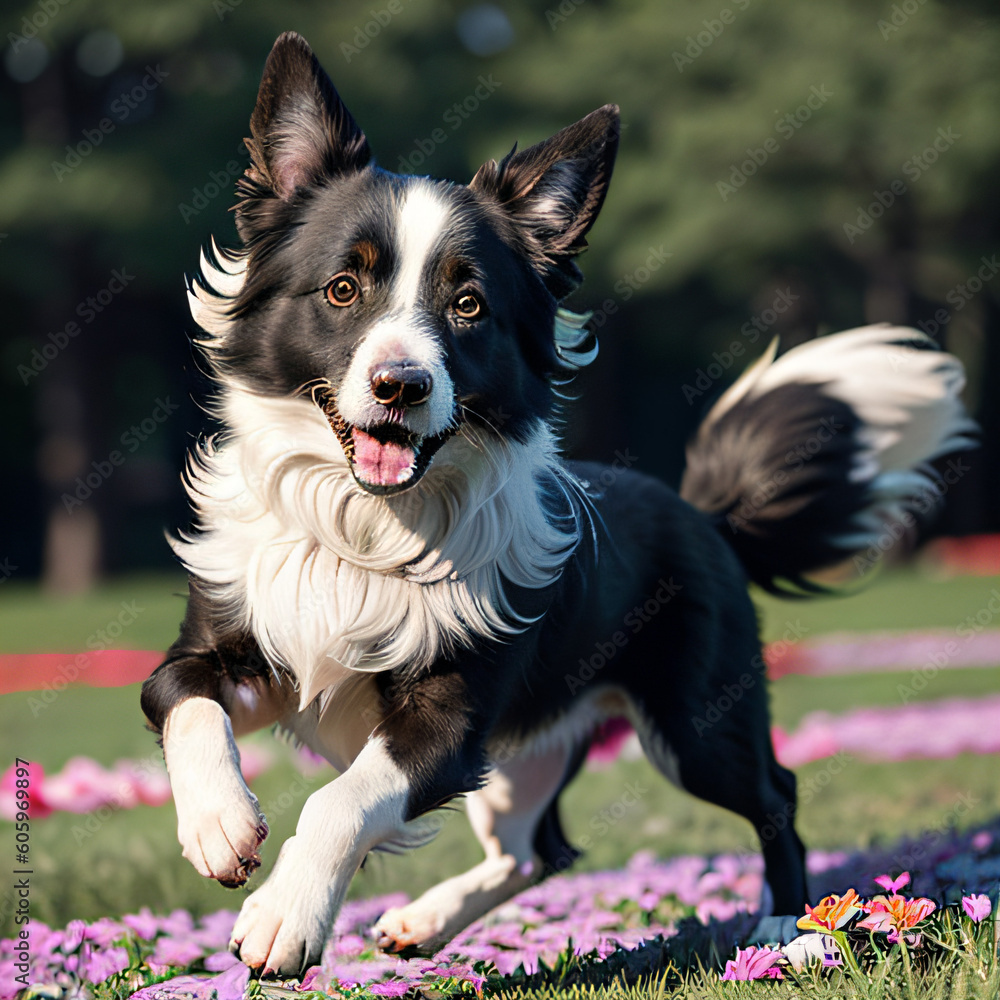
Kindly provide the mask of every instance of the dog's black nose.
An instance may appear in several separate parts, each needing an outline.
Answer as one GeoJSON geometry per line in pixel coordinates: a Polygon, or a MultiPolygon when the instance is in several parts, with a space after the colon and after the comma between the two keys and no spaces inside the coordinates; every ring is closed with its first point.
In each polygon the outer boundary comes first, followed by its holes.
{"type": "Polygon", "coordinates": [[[377,402],[387,406],[416,406],[426,402],[432,391],[432,378],[429,371],[412,363],[400,362],[378,366],[371,376],[371,390],[377,402]]]}

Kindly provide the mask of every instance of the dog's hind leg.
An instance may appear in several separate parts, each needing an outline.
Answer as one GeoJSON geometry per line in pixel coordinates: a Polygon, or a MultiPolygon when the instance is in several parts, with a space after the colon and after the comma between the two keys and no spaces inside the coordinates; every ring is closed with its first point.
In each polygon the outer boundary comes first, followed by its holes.
{"type": "MultiPolygon", "coordinates": [[[[386,911],[375,926],[379,947],[394,953],[410,946],[432,954],[477,919],[549,873],[558,860],[543,856],[548,852],[540,840],[546,838],[550,852],[554,842],[562,842],[554,799],[578,765],[571,747],[560,744],[540,754],[526,752],[493,767],[483,788],[466,796],[468,819],[487,857],[471,869],[437,885],[406,906],[386,911]]],[[[558,861],[558,867],[568,866],[575,854],[563,843],[561,852],[566,862],[558,861]]]]}
{"type": "Polygon", "coordinates": [[[752,823],[759,839],[765,863],[765,902],[769,891],[774,914],[803,914],[807,896],[804,861],[805,849],[794,828],[796,809],[796,776],[775,761],[768,731],[766,710],[748,691],[746,697],[748,713],[734,713],[697,736],[682,736],[686,724],[690,732],[691,720],[678,720],[675,714],[662,725],[647,717],[638,723],[641,740],[648,759],[670,780],[692,794],[741,815],[752,823]],[[679,734],[671,741],[669,733],[679,734]]]}

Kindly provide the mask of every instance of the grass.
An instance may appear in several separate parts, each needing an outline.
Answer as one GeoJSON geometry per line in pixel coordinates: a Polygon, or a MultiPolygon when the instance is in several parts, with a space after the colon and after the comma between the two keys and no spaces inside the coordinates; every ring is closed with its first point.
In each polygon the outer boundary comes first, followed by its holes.
{"type": "MultiPolygon", "coordinates": [[[[159,911],[182,906],[197,914],[239,906],[244,895],[201,880],[179,854],[171,805],[82,816],[59,814],[33,824],[33,917],[60,927],[70,920],[133,912],[145,905],[159,911]]],[[[993,759],[966,755],[952,760],[872,764],[856,760],[802,805],[799,827],[808,845],[823,848],[861,848],[954,821],[960,794],[973,806],[958,821],[964,828],[1000,814],[1000,789],[993,759]]],[[[745,821],[676,790],[642,761],[620,761],[607,770],[586,773],[565,793],[563,811],[570,840],[588,836],[594,842],[579,865],[586,870],[619,867],[640,847],[665,856],[686,853],[708,854],[755,846],[755,838],[745,821]],[[609,826],[599,813],[618,801],[629,782],[646,790],[620,823],[609,826]]],[[[161,650],[172,641],[183,613],[183,578],[145,575],[112,581],[85,598],[57,602],[26,584],[5,583],[0,611],[0,651],[79,651],[131,601],[141,610],[116,645],[161,650]]],[[[48,771],[58,770],[71,755],[86,754],[108,765],[120,758],[159,755],[152,736],[144,730],[136,686],[118,689],[69,688],[44,706],[28,692],[0,697],[0,761],[11,762],[16,755],[40,761],[48,771]]],[[[757,594],[765,639],[779,639],[789,630],[812,638],[834,630],[954,628],[985,607],[1000,578],[963,578],[936,582],[911,571],[885,575],[863,594],[819,601],[785,602],[757,594]]],[[[432,845],[402,857],[375,856],[353,883],[353,897],[403,889],[413,895],[479,860],[478,848],[458,810],[446,816],[440,836],[432,845]]],[[[905,673],[837,678],[785,677],[771,686],[775,721],[789,729],[809,710],[897,704],[905,673]]],[[[254,784],[273,830],[264,850],[265,875],[280,843],[293,832],[301,803],[327,776],[304,780],[288,755],[254,784]]],[[[923,700],[1000,691],[1000,668],[944,670],[917,696],[923,700]]],[[[765,988],[784,996],[789,985],[722,986],[691,971],[680,993],[697,997],[757,995],[765,988]]],[[[656,996],[648,981],[640,989],[610,984],[579,991],[579,996],[656,996]]],[[[808,996],[847,996],[851,990],[827,980],[809,988],[808,996]]],[[[799,768],[800,785],[823,772],[824,763],[799,768]]],[[[929,982],[920,987],[919,996],[957,995],[929,982]]],[[[14,926],[5,906],[0,932],[9,935],[14,926]]],[[[0,824],[0,842],[12,843],[8,824],[0,824]]],[[[571,997],[576,993],[542,991],[531,996],[571,997]]],[[[267,733],[256,738],[274,744],[267,733]]]]}

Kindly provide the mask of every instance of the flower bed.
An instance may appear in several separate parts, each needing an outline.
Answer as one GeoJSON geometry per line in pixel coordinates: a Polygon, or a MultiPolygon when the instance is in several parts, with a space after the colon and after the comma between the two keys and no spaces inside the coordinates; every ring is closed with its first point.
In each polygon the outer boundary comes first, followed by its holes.
{"type": "MultiPolygon", "coordinates": [[[[678,927],[702,926],[730,958],[718,975],[732,979],[787,976],[813,959],[859,974],[897,953],[915,961],[945,945],[968,953],[970,961],[989,962],[1000,864],[1000,819],[988,828],[944,838],[935,836],[863,853],[810,852],[809,865],[814,899],[832,890],[843,894],[822,899],[785,938],[801,937],[798,943],[766,941],[731,952],[735,926],[743,934],[757,921],[751,916],[761,889],[761,861],[758,855],[689,856],[660,861],[642,851],[623,870],[558,876],[530,889],[474,925],[432,958],[401,958],[376,951],[369,930],[382,911],[406,900],[399,894],[345,904],[321,966],[309,970],[297,991],[395,997],[418,987],[445,995],[478,992],[508,977],[519,983],[552,975],[550,970],[586,966],[600,970],[602,960],[641,951],[643,942],[664,940],[655,955],[669,955],[678,927]],[[872,879],[903,855],[928,858],[919,873],[872,879]],[[873,895],[862,899],[853,890],[855,886],[873,895]]],[[[26,979],[50,996],[77,996],[96,986],[101,996],[136,996],[141,1000],[238,998],[248,986],[249,971],[226,950],[236,913],[224,910],[197,920],[183,910],[161,917],[144,910],[138,914],[92,922],[73,921],[61,931],[31,921],[26,940],[31,963],[26,979]]],[[[0,941],[0,998],[12,998],[22,986],[15,940],[0,941]]]]}

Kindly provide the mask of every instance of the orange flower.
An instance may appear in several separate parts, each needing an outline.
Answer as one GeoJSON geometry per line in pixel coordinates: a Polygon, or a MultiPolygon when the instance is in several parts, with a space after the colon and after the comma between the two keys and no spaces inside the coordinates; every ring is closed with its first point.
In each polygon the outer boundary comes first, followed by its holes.
{"type": "Polygon", "coordinates": [[[858,923],[858,927],[887,932],[889,941],[893,943],[899,940],[900,935],[913,928],[937,908],[932,900],[925,898],[907,899],[896,894],[890,897],[880,895],[873,898],[864,908],[870,915],[858,923]]]}
{"type": "Polygon", "coordinates": [[[833,894],[822,899],[816,907],[806,906],[806,915],[798,919],[797,927],[804,930],[829,931],[836,930],[845,924],[862,909],[857,903],[859,898],[853,887],[842,897],[833,894]]]}

